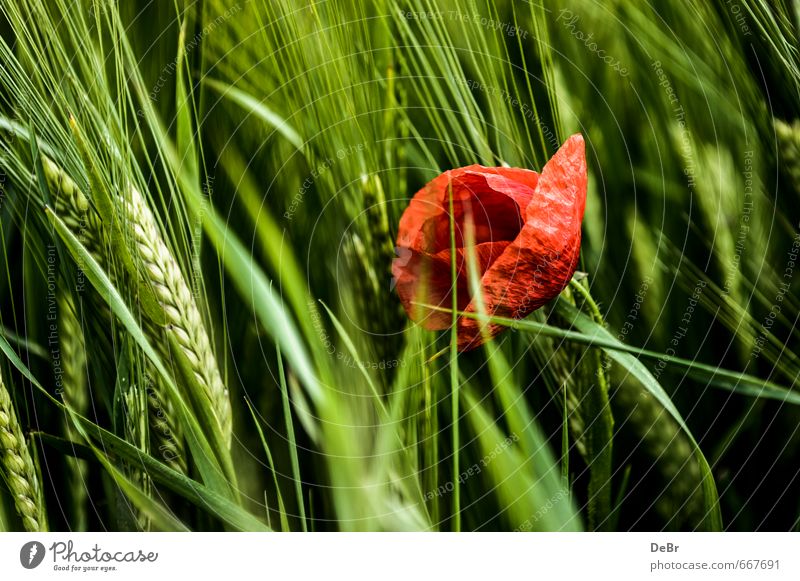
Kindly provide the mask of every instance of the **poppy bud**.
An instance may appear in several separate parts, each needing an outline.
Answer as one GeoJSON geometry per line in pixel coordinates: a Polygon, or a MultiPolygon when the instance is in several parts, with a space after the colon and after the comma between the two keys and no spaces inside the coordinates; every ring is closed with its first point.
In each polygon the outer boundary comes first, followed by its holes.
{"type": "MultiPolygon", "coordinates": [[[[414,195],[400,221],[396,246],[398,257],[393,261],[392,269],[398,294],[409,317],[429,330],[442,330],[451,327],[453,314],[428,308],[423,304],[452,309],[450,210],[450,191],[452,196],[457,276],[455,283],[458,311],[477,312],[477,305],[471,294],[467,271],[466,224],[471,221],[474,235],[474,251],[486,314],[521,320],[554,298],[567,286],[578,264],[581,236],[581,224],[585,207],[587,177],[583,136],[577,134],[570,137],[547,163],[540,174],[526,169],[472,165],[447,171],[435,178],[414,195]]],[[[483,342],[481,323],[475,319],[459,316],[457,323],[459,351],[472,350],[483,342]]],[[[487,324],[482,332],[493,337],[505,328],[500,325],[487,324]]]]}

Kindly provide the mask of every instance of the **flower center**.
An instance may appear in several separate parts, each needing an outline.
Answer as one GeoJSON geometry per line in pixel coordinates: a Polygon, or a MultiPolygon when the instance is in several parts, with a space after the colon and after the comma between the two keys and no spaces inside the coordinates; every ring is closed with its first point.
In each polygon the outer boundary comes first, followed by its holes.
{"type": "MultiPolygon", "coordinates": [[[[462,248],[466,246],[468,235],[468,229],[470,222],[474,230],[474,243],[478,245],[486,243],[511,242],[517,237],[524,223],[519,205],[511,198],[499,192],[491,191],[476,193],[463,188],[453,187],[453,218],[455,229],[455,248],[462,248]]],[[[443,212],[435,222],[435,241],[434,254],[450,248],[450,223],[449,204],[446,198],[443,212]]]]}

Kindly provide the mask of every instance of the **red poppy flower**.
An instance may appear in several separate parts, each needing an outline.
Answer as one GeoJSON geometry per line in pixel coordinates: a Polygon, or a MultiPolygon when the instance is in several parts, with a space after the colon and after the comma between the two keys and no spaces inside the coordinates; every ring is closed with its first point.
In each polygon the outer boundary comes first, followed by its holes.
{"type": "MultiPolygon", "coordinates": [[[[544,167],[541,174],[525,169],[473,165],[447,171],[434,179],[415,194],[400,220],[397,244],[398,257],[393,261],[392,270],[401,302],[410,318],[432,331],[451,327],[453,314],[426,308],[423,304],[452,309],[451,256],[449,194],[452,190],[457,270],[456,290],[458,311],[476,312],[477,305],[470,292],[466,265],[465,226],[468,219],[472,221],[482,296],[487,314],[520,319],[552,300],[566,287],[577,267],[586,194],[587,178],[583,136],[577,134],[570,137],[544,167]]],[[[459,316],[457,324],[459,350],[464,351],[477,347],[483,340],[479,320],[459,316]]],[[[483,331],[492,337],[504,329],[499,325],[487,325],[483,331]]]]}

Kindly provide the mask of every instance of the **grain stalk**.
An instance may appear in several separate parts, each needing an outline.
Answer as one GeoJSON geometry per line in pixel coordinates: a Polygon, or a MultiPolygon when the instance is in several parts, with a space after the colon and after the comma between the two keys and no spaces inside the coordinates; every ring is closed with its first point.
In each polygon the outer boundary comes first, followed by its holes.
{"type": "MultiPolygon", "coordinates": [[[[152,214],[137,190],[131,189],[131,200],[122,205],[127,221],[131,226],[134,244],[142,260],[143,271],[158,297],[166,316],[166,324],[163,329],[148,318],[143,326],[150,336],[156,339],[161,354],[169,356],[168,342],[164,340],[164,332],[172,334],[189,362],[195,376],[212,402],[221,427],[229,445],[231,428],[229,400],[196,305],[177,264],[164,243],[152,214]]],[[[98,215],[90,206],[88,199],[70,177],[54,163],[45,157],[43,165],[49,185],[56,192],[55,209],[67,225],[78,233],[86,247],[102,265],[107,265],[106,250],[102,243],[103,226],[98,215]]],[[[155,447],[162,452],[162,457],[175,469],[186,472],[186,457],[182,432],[171,403],[159,382],[150,382],[147,388],[151,424],[155,447]]],[[[114,272],[108,272],[115,279],[114,272]]]]}
{"type": "Polygon", "coordinates": [[[703,505],[702,472],[690,441],[669,412],[638,382],[627,376],[619,381],[614,397],[615,404],[620,411],[620,417],[624,418],[623,424],[636,435],[645,454],[654,460],[656,469],[666,484],[656,501],[655,508],[672,530],[684,530],[689,527],[700,528],[704,526],[705,509],[703,505]]]}
{"type": "Polygon", "coordinates": [[[84,245],[103,266],[106,262],[101,248],[102,234],[102,224],[98,214],[91,209],[89,200],[72,178],[51,160],[47,156],[42,156],[42,165],[45,177],[51,190],[54,194],[54,209],[64,222],[79,238],[84,245]]]}
{"type": "Polygon", "coordinates": [[[800,120],[795,120],[791,124],[778,119],[773,120],[778,147],[778,153],[780,162],[780,169],[795,190],[795,194],[800,194],[800,120]]]}
{"type": "MultiPolygon", "coordinates": [[[[589,526],[592,531],[607,528],[610,524],[613,433],[614,420],[609,401],[609,392],[607,372],[609,364],[607,356],[602,350],[594,349],[589,354],[594,378],[587,378],[585,384],[588,388],[581,406],[586,409],[582,416],[589,420],[586,440],[590,473],[588,491],[589,498],[588,507],[589,526]]],[[[597,304],[588,290],[582,283],[573,278],[570,282],[570,289],[583,300],[584,306],[588,310],[594,321],[600,325],[604,325],[604,321],[597,304]]]]}
{"type": "Polygon", "coordinates": [[[196,380],[202,387],[210,401],[225,441],[230,446],[232,427],[232,415],[228,389],[223,382],[200,312],[188,285],[179,266],[164,242],[152,213],[141,194],[134,186],[129,191],[129,198],[122,204],[126,223],[130,224],[135,254],[141,261],[142,273],[153,291],[165,316],[164,327],[166,333],[174,339],[185,357],[196,380]]]}
{"type": "Polygon", "coordinates": [[[377,174],[363,176],[361,180],[365,221],[362,236],[354,231],[349,237],[349,243],[344,246],[348,267],[357,275],[353,277],[354,296],[363,315],[363,319],[360,323],[365,330],[381,340],[374,342],[375,356],[380,360],[389,359],[401,346],[397,330],[402,329],[405,323],[405,316],[399,301],[392,291],[390,266],[395,255],[394,242],[389,230],[389,226],[385,195],[380,178],[377,174]]]}
{"type": "MultiPolygon", "coordinates": [[[[125,439],[132,443],[146,454],[150,453],[148,444],[149,440],[148,422],[144,419],[147,415],[148,404],[146,392],[138,385],[130,385],[129,389],[122,394],[122,398],[124,413],[124,431],[125,439]]],[[[152,488],[151,480],[144,467],[129,463],[126,467],[128,478],[145,493],[149,496],[152,488]]],[[[138,531],[148,531],[150,527],[150,521],[146,514],[135,506],[129,505],[126,500],[123,505],[128,506],[138,531]]]]}
{"type": "Polygon", "coordinates": [[[9,392],[0,375],[0,458],[7,486],[13,497],[16,510],[22,519],[25,530],[29,532],[41,532],[47,530],[46,515],[36,469],[16,414],[9,392]]]}
{"type": "MultiPolygon", "coordinates": [[[[63,400],[68,406],[79,414],[86,416],[89,406],[85,343],[83,329],[77,314],[74,302],[68,293],[62,292],[58,299],[58,311],[60,315],[59,336],[59,344],[61,360],[63,400]]],[[[74,529],[80,531],[87,530],[87,513],[86,508],[88,501],[87,489],[88,469],[86,462],[75,458],[69,458],[68,463],[68,476],[74,529]]],[[[69,419],[65,417],[65,432],[70,441],[77,441],[80,437],[69,419]]]]}
{"type": "Polygon", "coordinates": [[[176,420],[176,414],[170,401],[166,396],[165,390],[155,382],[148,366],[145,373],[150,422],[150,432],[153,442],[154,454],[175,470],[185,474],[189,473],[183,443],[183,434],[180,425],[176,420]]]}

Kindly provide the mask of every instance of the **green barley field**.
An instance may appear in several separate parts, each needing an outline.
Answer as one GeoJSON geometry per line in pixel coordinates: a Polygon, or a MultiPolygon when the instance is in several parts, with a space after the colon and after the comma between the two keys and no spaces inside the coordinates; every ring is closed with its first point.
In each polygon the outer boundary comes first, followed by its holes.
{"type": "Polygon", "coordinates": [[[524,531],[797,530],[800,526],[800,330],[800,4],[786,0],[547,1],[415,0],[172,0],[0,0],[0,531],[524,531]],[[419,240],[436,245],[411,275],[417,300],[406,301],[407,219],[413,195],[442,174],[437,219],[419,226],[419,240]],[[494,282],[528,297],[542,281],[521,274],[534,263],[552,292],[521,310],[484,291],[498,253],[524,240],[526,260],[494,282]],[[587,188],[563,155],[575,134],[585,152],[587,188]],[[473,179],[494,189],[469,194],[488,209],[485,217],[455,197],[473,179]],[[569,258],[559,268],[541,250],[551,238],[568,242],[569,258]],[[571,237],[543,200],[548,190],[573,219],[571,237]],[[458,182],[447,171],[476,164],[497,170],[458,182]],[[477,348],[463,349],[463,327],[484,328],[477,348]],[[511,174],[535,181],[525,186],[498,176],[511,174]],[[417,307],[442,324],[421,324],[417,307]],[[431,287],[444,298],[432,306],[431,287]]]}

